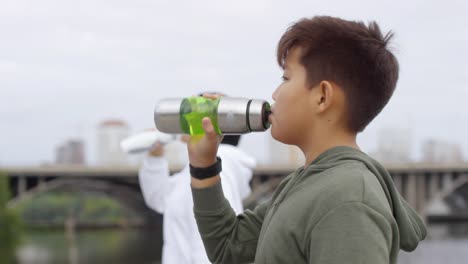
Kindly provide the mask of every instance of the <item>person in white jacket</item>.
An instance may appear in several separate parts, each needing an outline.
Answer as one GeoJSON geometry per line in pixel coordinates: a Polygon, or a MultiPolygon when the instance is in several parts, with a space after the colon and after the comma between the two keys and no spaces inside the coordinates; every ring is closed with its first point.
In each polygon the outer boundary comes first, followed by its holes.
{"type": "MultiPolygon", "coordinates": [[[[193,211],[193,202],[190,187],[190,176],[188,164],[179,172],[170,176],[168,162],[163,156],[163,146],[157,142],[145,158],[139,173],[140,186],[147,206],[159,213],[163,214],[163,241],[162,264],[201,264],[210,263],[206,255],[203,243],[199,234],[193,211]]],[[[251,193],[250,183],[256,163],[255,159],[244,152],[237,147],[240,136],[226,135],[217,152],[223,161],[223,168],[221,173],[222,185],[225,196],[236,213],[241,213],[243,209],[242,201],[251,193]]],[[[181,136],[182,141],[187,142],[189,136],[181,136]]]]}

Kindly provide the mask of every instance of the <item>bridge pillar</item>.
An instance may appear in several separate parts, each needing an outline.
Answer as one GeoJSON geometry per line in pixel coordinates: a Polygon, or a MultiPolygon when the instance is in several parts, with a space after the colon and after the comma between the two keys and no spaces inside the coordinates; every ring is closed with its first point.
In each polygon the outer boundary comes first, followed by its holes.
{"type": "Polygon", "coordinates": [[[403,193],[407,196],[405,198],[409,204],[415,208],[417,208],[417,187],[416,176],[411,174],[406,175],[407,179],[406,189],[403,193]]]}
{"type": "Polygon", "coordinates": [[[45,178],[40,176],[38,178],[37,188],[40,189],[45,188],[46,185],[45,178]]]}
{"type": "Polygon", "coordinates": [[[453,184],[452,174],[450,173],[446,173],[443,175],[442,188],[444,190],[448,190],[452,188],[453,184]]]}
{"type": "Polygon", "coordinates": [[[21,198],[26,191],[27,187],[26,177],[24,176],[18,176],[17,192],[17,196],[21,198]]]}
{"type": "Polygon", "coordinates": [[[438,184],[440,175],[436,173],[431,173],[429,179],[429,200],[430,200],[434,199],[435,195],[440,192],[438,184]]]}
{"type": "Polygon", "coordinates": [[[416,210],[421,214],[426,206],[426,178],[424,174],[417,175],[416,173],[416,175],[412,176],[416,178],[417,186],[416,184],[417,198],[416,210]]]}

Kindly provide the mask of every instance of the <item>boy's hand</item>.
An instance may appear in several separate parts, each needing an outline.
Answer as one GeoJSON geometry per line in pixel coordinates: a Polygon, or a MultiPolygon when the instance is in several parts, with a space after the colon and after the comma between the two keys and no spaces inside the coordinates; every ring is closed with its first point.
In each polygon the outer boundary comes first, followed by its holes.
{"type": "MultiPolygon", "coordinates": [[[[211,121],[208,117],[202,118],[202,126],[205,132],[205,134],[201,136],[192,136],[187,144],[189,160],[190,164],[194,167],[201,168],[206,168],[214,164],[217,160],[216,158],[219,145],[222,140],[222,135],[217,134],[211,121]]],[[[215,184],[220,181],[219,174],[215,176],[202,180],[191,177],[191,184],[193,188],[206,188],[211,186],[215,184]]],[[[221,96],[219,95],[213,95],[205,94],[202,96],[215,99],[221,96]]]]}
{"type": "Polygon", "coordinates": [[[161,143],[157,142],[155,142],[155,143],[151,149],[149,151],[149,155],[155,157],[159,157],[163,155],[164,153],[164,147],[161,143]]]}
{"type": "MultiPolygon", "coordinates": [[[[188,149],[189,163],[194,167],[203,168],[208,167],[212,165],[216,162],[217,151],[219,145],[222,140],[222,136],[217,134],[211,121],[208,117],[202,118],[202,126],[205,132],[204,136],[191,136],[189,141],[187,145],[188,149]]],[[[217,94],[203,94],[204,97],[214,99],[221,97],[221,95],[217,94]]]]}
{"type": "Polygon", "coordinates": [[[194,167],[204,168],[213,165],[216,161],[218,147],[222,139],[222,136],[217,134],[210,119],[206,117],[202,119],[202,124],[205,134],[201,136],[192,136],[188,144],[187,143],[189,159],[190,164],[194,167]]]}

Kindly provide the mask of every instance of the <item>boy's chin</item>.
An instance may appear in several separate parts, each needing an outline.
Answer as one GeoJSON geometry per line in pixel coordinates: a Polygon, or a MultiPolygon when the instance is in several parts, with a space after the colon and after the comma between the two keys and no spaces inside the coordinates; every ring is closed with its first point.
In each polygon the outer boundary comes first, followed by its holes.
{"type": "Polygon", "coordinates": [[[289,144],[287,138],[284,134],[284,131],[278,131],[273,125],[271,128],[271,134],[272,138],[284,144],[289,144]]]}

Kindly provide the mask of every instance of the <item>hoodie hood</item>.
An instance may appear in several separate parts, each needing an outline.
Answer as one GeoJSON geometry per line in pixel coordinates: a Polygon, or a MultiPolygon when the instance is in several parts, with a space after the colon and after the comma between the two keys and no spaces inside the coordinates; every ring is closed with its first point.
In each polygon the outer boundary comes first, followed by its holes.
{"type": "Polygon", "coordinates": [[[385,193],[385,195],[392,209],[393,215],[399,227],[400,243],[400,248],[406,251],[411,251],[415,249],[420,241],[426,237],[427,233],[425,225],[420,217],[401,196],[397,190],[394,184],[391,176],[385,168],[381,164],[364,153],[356,149],[350,147],[340,146],[328,150],[318,156],[306,170],[321,171],[335,166],[343,162],[354,160],[362,162],[377,178],[385,193]]]}

